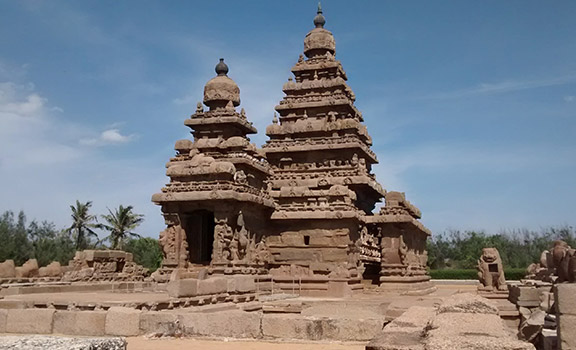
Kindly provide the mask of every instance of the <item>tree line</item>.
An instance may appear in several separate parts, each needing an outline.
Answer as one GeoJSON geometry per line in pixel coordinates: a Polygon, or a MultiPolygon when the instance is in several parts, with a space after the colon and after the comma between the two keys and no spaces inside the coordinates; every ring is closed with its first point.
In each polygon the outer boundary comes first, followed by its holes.
{"type": "Polygon", "coordinates": [[[162,255],[158,242],[152,238],[142,237],[134,231],[144,220],[144,216],[133,212],[133,207],[121,205],[113,210],[108,209],[108,213],[100,215],[100,220],[90,212],[92,202],[77,202],[70,206],[71,214],[71,226],[60,230],[51,222],[45,221],[39,222],[35,220],[28,223],[25,213],[21,211],[16,215],[11,211],[4,212],[0,217],[0,262],[10,259],[14,260],[16,265],[21,265],[29,259],[33,258],[37,259],[40,266],[45,266],[54,260],[66,265],[74,256],[75,252],[87,249],[120,249],[133,253],[136,262],[152,270],[156,269],[160,266],[162,255]],[[95,230],[101,230],[108,233],[102,240],[95,230]]]}
{"type": "Polygon", "coordinates": [[[551,227],[535,231],[525,229],[506,231],[491,235],[484,232],[452,230],[442,234],[433,235],[428,241],[428,266],[432,269],[444,269],[448,268],[459,269],[474,269],[484,247],[496,247],[500,254],[505,268],[525,268],[532,263],[539,261],[542,252],[551,248],[555,240],[563,240],[571,246],[576,248],[576,234],[573,227],[569,226],[551,227]]]}

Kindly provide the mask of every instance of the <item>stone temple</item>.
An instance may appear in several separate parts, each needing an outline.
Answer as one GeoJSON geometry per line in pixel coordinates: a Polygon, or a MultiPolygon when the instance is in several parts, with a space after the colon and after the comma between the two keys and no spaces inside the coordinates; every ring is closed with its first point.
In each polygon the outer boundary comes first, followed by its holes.
{"type": "Polygon", "coordinates": [[[323,296],[344,296],[369,285],[385,290],[424,292],[434,290],[426,271],[426,241],[430,233],[420,222],[421,212],[407,200],[404,193],[387,191],[380,185],[372,171],[372,165],[378,163],[362,113],[354,106],[355,94],[347,84],[347,75],[336,55],[335,38],[325,27],[325,19],[319,7],[312,30],[304,38],[304,51],[292,69],[293,76],[281,87],[285,95],[276,107],[272,123],[265,129],[269,140],[260,148],[250,142],[248,135],[258,132],[240,105],[240,89],[228,75],[229,69],[222,58],[216,67],[217,76],[205,84],[203,103],[199,103],[194,114],[183,123],[192,130],[193,139],[178,140],[175,145],[176,154],[166,165],[170,183],[152,197],[153,202],[161,206],[167,227],[159,236],[164,256],[162,267],[154,276],[159,281],[182,275],[193,277],[215,275],[255,275],[273,282],[278,290],[298,288],[302,295],[323,296]],[[385,204],[376,212],[375,205],[383,200],[385,204]]]}

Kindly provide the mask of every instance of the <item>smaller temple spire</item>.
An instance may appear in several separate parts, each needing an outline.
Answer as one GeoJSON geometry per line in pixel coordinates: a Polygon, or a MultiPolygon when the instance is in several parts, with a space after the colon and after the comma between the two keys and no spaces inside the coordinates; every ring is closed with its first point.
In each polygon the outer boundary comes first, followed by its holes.
{"type": "Polygon", "coordinates": [[[220,76],[227,75],[227,74],[229,70],[228,66],[224,63],[224,58],[220,58],[219,62],[216,66],[215,69],[216,73],[220,76]]]}
{"type": "Polygon", "coordinates": [[[317,28],[323,28],[323,27],[326,22],[325,18],[324,18],[321,6],[321,4],[319,1],[318,6],[317,14],[314,19],[314,24],[316,27],[317,28]]]}

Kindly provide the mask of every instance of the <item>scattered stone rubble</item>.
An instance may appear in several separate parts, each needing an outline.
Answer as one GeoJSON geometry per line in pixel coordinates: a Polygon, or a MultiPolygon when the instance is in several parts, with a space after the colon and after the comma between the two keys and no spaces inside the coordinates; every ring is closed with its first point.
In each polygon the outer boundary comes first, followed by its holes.
{"type": "Polygon", "coordinates": [[[366,350],[451,350],[455,349],[470,350],[531,350],[535,348],[532,344],[518,340],[515,335],[504,323],[499,316],[497,305],[486,299],[476,295],[466,293],[455,295],[446,299],[438,308],[411,307],[404,314],[385,326],[383,332],[375,338],[366,346],[366,350]]]}
{"type": "Polygon", "coordinates": [[[575,250],[563,241],[555,241],[552,249],[543,251],[539,262],[529,266],[527,270],[527,278],[518,283],[509,283],[509,301],[516,305],[519,311],[521,319],[519,330],[519,337],[535,344],[538,349],[552,350],[557,349],[576,349],[576,342],[572,335],[576,333],[576,323],[570,322],[576,312],[576,308],[572,310],[571,305],[576,304],[576,284],[572,283],[576,280],[576,267],[575,250]],[[564,319],[564,324],[559,320],[564,319]]]}

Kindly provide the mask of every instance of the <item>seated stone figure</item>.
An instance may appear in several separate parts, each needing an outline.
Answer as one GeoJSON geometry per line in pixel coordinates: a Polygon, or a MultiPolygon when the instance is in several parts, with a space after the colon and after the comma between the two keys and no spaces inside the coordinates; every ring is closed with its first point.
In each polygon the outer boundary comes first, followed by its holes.
{"type": "Polygon", "coordinates": [[[479,289],[492,291],[494,289],[502,291],[507,290],[507,287],[501,258],[497,248],[483,248],[482,255],[478,261],[478,277],[483,286],[479,289]]]}

